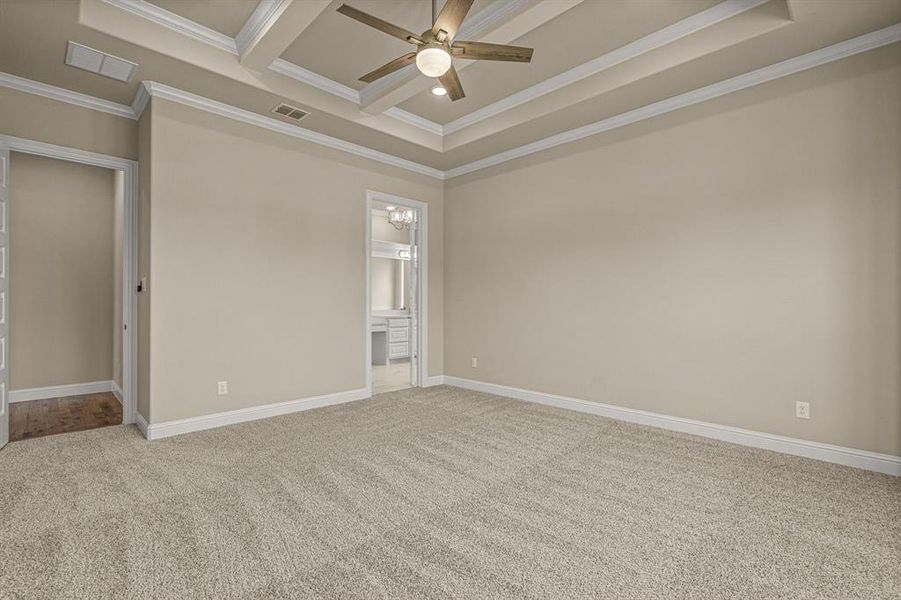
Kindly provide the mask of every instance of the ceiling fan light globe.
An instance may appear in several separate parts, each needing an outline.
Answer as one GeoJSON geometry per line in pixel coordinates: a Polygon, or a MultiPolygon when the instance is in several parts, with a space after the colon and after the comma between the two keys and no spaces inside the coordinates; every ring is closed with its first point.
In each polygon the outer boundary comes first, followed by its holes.
{"type": "Polygon", "coordinates": [[[426,76],[435,78],[440,77],[446,73],[450,68],[452,64],[452,58],[449,52],[439,45],[423,47],[417,52],[416,59],[417,68],[426,76]]]}

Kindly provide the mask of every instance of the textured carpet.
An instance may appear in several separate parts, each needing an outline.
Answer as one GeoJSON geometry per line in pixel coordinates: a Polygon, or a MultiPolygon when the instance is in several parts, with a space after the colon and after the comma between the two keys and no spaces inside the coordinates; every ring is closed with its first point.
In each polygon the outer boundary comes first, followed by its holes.
{"type": "Polygon", "coordinates": [[[901,479],[451,388],[391,392],[369,400],[146,443],[134,427],[114,427],[14,443],[0,453],[0,598],[576,598],[901,598],[901,479]]]}

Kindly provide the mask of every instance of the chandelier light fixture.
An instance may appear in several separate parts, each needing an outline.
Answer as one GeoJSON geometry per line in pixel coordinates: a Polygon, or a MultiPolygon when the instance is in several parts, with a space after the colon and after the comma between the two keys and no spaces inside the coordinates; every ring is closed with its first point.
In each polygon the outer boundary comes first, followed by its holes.
{"type": "Polygon", "coordinates": [[[414,211],[411,209],[407,209],[390,206],[386,208],[389,223],[394,226],[395,229],[399,230],[410,229],[414,221],[414,211]]]}

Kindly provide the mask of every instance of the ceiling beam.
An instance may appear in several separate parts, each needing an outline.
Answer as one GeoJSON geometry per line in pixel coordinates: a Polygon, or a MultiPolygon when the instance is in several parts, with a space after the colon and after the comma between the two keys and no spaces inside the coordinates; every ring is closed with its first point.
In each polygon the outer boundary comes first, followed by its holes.
{"type": "MultiPolygon", "coordinates": [[[[192,23],[169,12],[169,19],[179,19],[177,23],[167,23],[147,15],[143,8],[156,6],[142,0],[79,0],[78,23],[83,26],[196,67],[257,90],[268,92],[292,103],[360,125],[439,153],[442,147],[441,135],[387,115],[371,115],[361,112],[357,101],[283,75],[270,69],[255,72],[245,67],[237,60],[238,51],[234,42],[227,46],[205,36],[186,33],[185,25],[192,23]]],[[[228,84],[222,84],[220,94],[224,94],[228,84]]],[[[302,4],[309,0],[297,0],[302,4]]]]}
{"type": "Polygon", "coordinates": [[[235,38],[241,64],[250,69],[257,71],[263,71],[290,46],[295,40],[322,12],[330,4],[330,0],[261,0],[256,9],[235,38]]]}
{"type": "MultiPolygon", "coordinates": [[[[512,42],[584,1],[582,0],[548,0],[536,2],[523,0],[501,0],[465,22],[458,35],[458,39],[471,39],[498,44],[508,44],[512,42]],[[502,18],[524,7],[526,7],[508,19],[502,18]]],[[[362,111],[374,115],[379,114],[430,88],[436,81],[420,74],[414,64],[363,88],[360,93],[362,111]]],[[[465,68],[474,61],[460,61],[455,63],[457,70],[465,68]]]]}

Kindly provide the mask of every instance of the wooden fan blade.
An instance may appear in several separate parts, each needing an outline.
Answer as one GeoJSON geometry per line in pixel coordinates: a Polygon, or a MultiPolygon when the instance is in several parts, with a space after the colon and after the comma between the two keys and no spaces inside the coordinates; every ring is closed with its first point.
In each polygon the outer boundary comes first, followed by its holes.
{"type": "Polygon", "coordinates": [[[452,52],[455,57],[471,60],[485,60],[519,62],[530,62],[532,57],[533,52],[532,48],[467,41],[453,42],[452,48],[452,52]]]}
{"type": "Polygon", "coordinates": [[[448,71],[438,79],[440,83],[444,87],[452,101],[456,101],[465,97],[463,89],[456,70],[453,65],[452,65],[448,71]]]}
{"type": "Polygon", "coordinates": [[[356,9],[346,4],[342,4],[336,11],[369,26],[377,29],[392,36],[411,43],[420,44],[424,43],[420,36],[405,29],[356,9]]]}
{"type": "Polygon", "coordinates": [[[359,78],[360,81],[370,83],[404,67],[416,61],[416,52],[410,52],[386,64],[359,78]]]}
{"type": "Polygon", "coordinates": [[[436,19],[432,29],[433,35],[440,41],[452,41],[475,0],[447,0],[444,6],[436,19]],[[443,30],[446,34],[445,40],[438,34],[443,30]]]}

